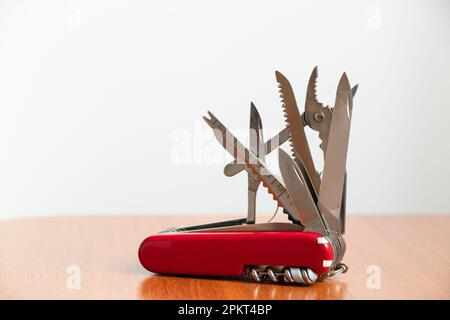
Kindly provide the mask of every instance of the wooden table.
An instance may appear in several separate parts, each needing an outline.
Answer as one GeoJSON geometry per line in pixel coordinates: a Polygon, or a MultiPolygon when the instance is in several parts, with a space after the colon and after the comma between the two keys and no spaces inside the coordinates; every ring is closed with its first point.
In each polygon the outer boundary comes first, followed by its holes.
{"type": "Polygon", "coordinates": [[[137,252],[140,242],[148,235],[171,226],[202,223],[238,217],[184,216],[121,216],[38,218],[0,221],[0,298],[5,299],[212,299],[450,299],[450,216],[348,216],[346,240],[349,248],[343,261],[350,266],[349,272],[309,287],[286,285],[260,284],[230,279],[208,279],[152,275],[142,268],[137,258],[137,252]]]}

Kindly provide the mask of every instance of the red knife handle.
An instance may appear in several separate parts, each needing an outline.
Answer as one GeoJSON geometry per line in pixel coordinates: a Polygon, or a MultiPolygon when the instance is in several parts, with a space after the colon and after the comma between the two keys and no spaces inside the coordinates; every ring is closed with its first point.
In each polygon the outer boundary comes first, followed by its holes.
{"type": "Polygon", "coordinates": [[[323,235],[307,232],[277,231],[257,231],[253,232],[192,233],[172,233],[152,235],[143,241],[139,249],[139,259],[144,268],[152,272],[162,274],[209,276],[242,276],[248,266],[271,266],[302,267],[312,269],[319,277],[325,274],[331,267],[334,257],[333,249],[330,242],[323,235]]]}

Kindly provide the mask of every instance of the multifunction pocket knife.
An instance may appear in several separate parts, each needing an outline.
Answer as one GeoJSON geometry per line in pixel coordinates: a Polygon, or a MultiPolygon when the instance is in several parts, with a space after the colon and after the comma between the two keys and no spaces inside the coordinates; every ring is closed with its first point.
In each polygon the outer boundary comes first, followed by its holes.
{"type": "Polygon", "coordinates": [[[307,285],[347,271],[347,267],[342,261],[346,248],[343,237],[345,221],[346,187],[346,162],[354,96],[358,86],[351,88],[346,73],[342,75],[338,85],[335,103],[332,108],[318,102],[316,93],[317,71],[315,66],[310,78],[307,89],[304,112],[300,113],[292,87],[284,75],[277,71],[276,74],[286,125],[274,138],[264,141],[260,115],[252,102],[250,113],[250,148],[245,147],[210,111],[204,119],[212,129],[216,139],[235,160],[224,167],[225,176],[233,176],[244,170],[248,176],[248,207],[247,218],[186,227],[172,228],[150,236],[143,241],[139,249],[139,261],[149,271],[161,274],[230,277],[248,277],[258,282],[273,281],[307,285]],[[256,223],[256,193],[262,183],[291,222],[256,223]],[[316,170],[305,132],[306,125],[319,133],[324,159],[324,167],[321,174],[316,170]],[[281,178],[273,175],[265,163],[265,156],[277,149],[281,178]],[[279,147],[289,141],[290,155],[279,147]]]}

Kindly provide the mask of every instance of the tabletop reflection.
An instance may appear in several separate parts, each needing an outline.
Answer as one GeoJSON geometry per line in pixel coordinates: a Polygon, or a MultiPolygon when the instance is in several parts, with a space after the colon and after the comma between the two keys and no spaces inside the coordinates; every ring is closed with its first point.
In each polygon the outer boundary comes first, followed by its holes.
{"type": "Polygon", "coordinates": [[[296,285],[246,282],[238,279],[208,278],[178,277],[153,275],[143,280],[139,288],[139,295],[141,299],[250,299],[285,299],[304,300],[327,299],[339,300],[347,298],[347,284],[333,279],[320,282],[308,287],[304,287],[296,285]]]}

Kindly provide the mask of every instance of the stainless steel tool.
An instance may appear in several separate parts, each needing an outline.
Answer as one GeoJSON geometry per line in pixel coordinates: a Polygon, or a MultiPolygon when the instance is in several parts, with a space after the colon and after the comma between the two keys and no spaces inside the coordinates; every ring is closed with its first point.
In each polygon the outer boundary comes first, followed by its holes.
{"type": "Polygon", "coordinates": [[[282,183],[268,170],[263,162],[250,150],[245,147],[211,112],[208,112],[209,118],[204,116],[204,119],[208,125],[212,128],[216,138],[222,145],[235,159],[239,163],[244,163],[247,169],[251,171],[263,184],[282,208],[286,210],[292,220],[300,225],[300,220],[298,214],[294,209],[292,203],[286,190],[282,183]]]}
{"type": "MultiPolygon", "coordinates": [[[[276,78],[279,85],[280,96],[286,121],[286,127],[275,139],[282,137],[280,145],[289,140],[293,159],[279,148],[279,163],[284,182],[270,174],[269,181],[275,182],[283,197],[281,201],[273,185],[264,184],[293,222],[299,222],[308,230],[327,235],[335,240],[341,255],[345,249],[345,244],[341,236],[345,228],[346,183],[345,162],[347,153],[353,98],[359,86],[351,87],[344,72],[339,83],[334,109],[318,102],[316,93],[316,86],[319,68],[315,67],[308,82],[304,114],[299,112],[292,86],[284,75],[277,71],[276,78]],[[319,132],[320,146],[324,155],[324,170],[321,180],[319,174],[316,170],[304,129],[305,125],[319,132]],[[325,155],[330,148],[330,156],[325,155]],[[283,194],[287,193],[288,197],[283,194]]],[[[219,129],[220,134],[215,135],[221,142],[225,141],[227,136],[234,141],[230,144],[222,144],[237,160],[226,166],[224,171],[227,176],[235,175],[246,167],[249,173],[249,206],[248,223],[254,223],[254,204],[250,202],[255,199],[257,188],[250,188],[257,185],[256,178],[264,182],[264,175],[257,174],[258,166],[269,172],[262,164],[266,154],[274,149],[267,148],[262,152],[256,148],[261,146],[262,136],[260,132],[262,128],[260,117],[252,103],[250,127],[252,131],[250,139],[250,150],[247,150],[210,112],[211,120],[205,119],[213,129],[219,129]],[[245,161],[246,157],[260,161],[255,166],[245,161]],[[242,167],[238,167],[239,160],[246,162],[242,167]],[[235,150],[244,150],[240,156],[235,150]]]]}
{"type": "Polygon", "coordinates": [[[322,213],[327,215],[329,226],[332,231],[338,233],[342,232],[340,221],[341,217],[341,207],[345,182],[346,163],[353,103],[353,94],[349,82],[344,72],[339,83],[336,96],[335,106],[332,117],[325,157],[323,176],[319,195],[318,204],[319,209],[322,213]]]}
{"type": "Polygon", "coordinates": [[[217,140],[234,159],[223,168],[225,175],[231,177],[243,171],[247,172],[248,182],[247,193],[248,199],[247,218],[179,228],[172,228],[144,240],[139,251],[140,260],[147,269],[158,273],[249,277],[257,281],[287,282],[307,285],[347,271],[347,267],[342,261],[346,248],[343,237],[345,222],[347,174],[346,167],[351,119],[353,110],[353,98],[359,86],[351,88],[346,73],[342,75],[338,85],[335,102],[333,108],[318,102],[316,91],[318,70],[315,66],[309,79],[305,101],[305,109],[302,114],[298,107],[292,86],[284,75],[276,71],[276,79],[278,83],[283,112],[286,119],[286,126],[275,136],[264,142],[262,121],[259,112],[252,102],[250,109],[250,142],[248,147],[240,141],[210,112],[203,118],[211,128],[217,140]],[[256,223],[256,196],[261,182],[287,216],[290,222],[272,222],[256,223]],[[324,167],[321,175],[316,169],[305,131],[308,127],[317,132],[321,141],[320,146],[324,159],[324,167]],[[277,177],[265,163],[265,156],[277,149],[281,177],[277,177]],[[290,155],[280,147],[289,140],[290,155]],[[196,256],[196,260],[186,259],[186,254],[196,256]]]}

